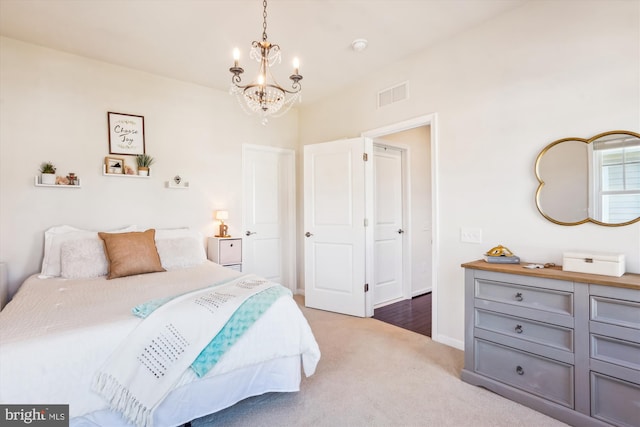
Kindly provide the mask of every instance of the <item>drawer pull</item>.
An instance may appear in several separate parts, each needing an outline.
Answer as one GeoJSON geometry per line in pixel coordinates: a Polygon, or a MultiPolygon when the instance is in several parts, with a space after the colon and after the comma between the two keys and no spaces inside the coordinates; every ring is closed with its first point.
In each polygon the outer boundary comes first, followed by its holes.
{"type": "Polygon", "coordinates": [[[516,333],[521,334],[523,331],[522,325],[517,324],[515,328],[514,328],[516,333]]]}
{"type": "Polygon", "coordinates": [[[517,292],[515,296],[515,300],[521,302],[519,301],[523,301],[523,297],[521,292],[517,292]]]}
{"type": "Polygon", "coordinates": [[[516,369],[516,373],[519,375],[524,375],[524,370],[521,366],[517,366],[516,369]]]}

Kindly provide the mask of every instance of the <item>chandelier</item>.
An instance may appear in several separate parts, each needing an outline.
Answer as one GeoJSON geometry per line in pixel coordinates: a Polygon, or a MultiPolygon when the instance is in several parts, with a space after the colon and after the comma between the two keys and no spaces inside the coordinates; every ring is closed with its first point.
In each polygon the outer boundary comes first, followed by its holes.
{"type": "Polygon", "coordinates": [[[262,125],[266,124],[269,116],[278,117],[286,113],[295,101],[301,99],[301,88],[300,81],[303,77],[299,73],[299,61],[294,58],[294,73],[289,77],[292,81],[290,90],[281,87],[275,80],[271,74],[270,67],[276,63],[281,63],[281,54],[279,45],[270,43],[267,39],[267,1],[263,0],[263,26],[262,41],[253,41],[249,57],[260,63],[257,79],[249,84],[242,85],[241,75],[245,70],[239,66],[239,50],[234,48],[234,66],[228,70],[233,74],[230,93],[235,95],[244,111],[250,114],[258,114],[262,119],[262,125]]]}

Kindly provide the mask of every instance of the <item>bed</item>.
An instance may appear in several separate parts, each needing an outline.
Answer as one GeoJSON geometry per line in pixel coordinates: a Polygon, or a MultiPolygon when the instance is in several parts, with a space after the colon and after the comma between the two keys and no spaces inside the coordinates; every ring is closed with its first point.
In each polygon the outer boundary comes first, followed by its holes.
{"type": "MultiPolygon", "coordinates": [[[[201,236],[188,229],[168,230],[153,230],[156,255],[162,265],[155,271],[109,278],[116,268],[112,248],[95,232],[64,226],[52,228],[45,233],[45,251],[42,271],[26,280],[11,301],[0,314],[0,402],[4,404],[69,404],[71,426],[132,426],[95,388],[96,375],[126,338],[141,328],[145,320],[132,314],[132,309],[154,302],[162,303],[178,295],[184,296],[240,280],[243,274],[206,260],[201,236]]],[[[276,299],[201,378],[190,368],[185,369],[154,409],[148,425],[163,426],[181,425],[199,417],[219,411],[245,398],[269,392],[299,392],[302,370],[308,376],[313,374],[320,357],[319,349],[309,325],[289,293],[276,299]]],[[[131,227],[111,233],[108,237],[145,234],[131,227]]],[[[144,252],[134,244],[137,253],[144,252]]]]}

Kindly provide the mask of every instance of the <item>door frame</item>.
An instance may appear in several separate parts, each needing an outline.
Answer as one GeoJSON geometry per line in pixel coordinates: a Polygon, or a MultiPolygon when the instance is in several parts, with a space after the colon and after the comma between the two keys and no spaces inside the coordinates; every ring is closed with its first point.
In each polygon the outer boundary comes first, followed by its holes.
{"type": "MultiPolygon", "coordinates": [[[[431,195],[432,217],[431,232],[432,246],[432,338],[436,341],[441,341],[438,330],[438,282],[439,232],[438,161],[437,113],[432,113],[364,132],[360,135],[373,139],[384,138],[384,136],[423,126],[430,126],[431,176],[431,195]]],[[[372,227],[368,227],[367,242],[366,247],[367,277],[373,277],[373,253],[372,240],[373,232],[372,227]]],[[[366,308],[367,316],[373,316],[373,299],[371,295],[366,295],[366,308]]],[[[367,182],[372,183],[372,174],[370,170],[367,182]]],[[[371,201],[372,193],[368,193],[367,198],[371,201]]],[[[367,192],[373,191],[369,188],[367,192]]]]}
{"type": "MultiPolygon", "coordinates": [[[[410,160],[411,158],[410,147],[404,144],[397,143],[380,138],[373,139],[373,147],[388,147],[400,151],[401,159],[402,204],[402,226],[405,231],[402,244],[403,257],[402,264],[403,283],[402,284],[402,298],[386,302],[379,305],[381,307],[402,300],[409,299],[413,296],[411,291],[412,275],[412,253],[411,249],[412,229],[407,225],[411,223],[411,197],[410,160]]],[[[374,295],[371,296],[373,307],[375,310],[374,295]]],[[[374,278],[375,270],[372,268],[372,276],[367,276],[374,278]]],[[[375,242],[375,230],[374,228],[372,236],[375,242]]],[[[375,291],[375,285],[370,288],[375,291]]]]}
{"type": "MultiPolygon", "coordinates": [[[[247,221],[245,217],[245,201],[248,196],[244,180],[246,166],[246,153],[249,151],[256,153],[266,152],[279,154],[283,162],[282,166],[284,167],[288,183],[282,188],[287,200],[283,200],[284,206],[280,206],[282,215],[281,220],[282,243],[281,252],[281,259],[286,268],[282,268],[282,275],[286,280],[289,289],[296,294],[297,286],[296,254],[296,179],[295,150],[291,149],[243,143],[242,150],[242,230],[247,230],[247,221]]],[[[247,255],[243,253],[243,258],[247,255]]]]}

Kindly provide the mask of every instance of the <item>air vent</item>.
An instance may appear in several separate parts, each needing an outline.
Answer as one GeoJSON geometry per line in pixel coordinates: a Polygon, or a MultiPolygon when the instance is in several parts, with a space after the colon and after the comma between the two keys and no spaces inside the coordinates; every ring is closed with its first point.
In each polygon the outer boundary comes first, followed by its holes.
{"type": "Polygon", "coordinates": [[[378,95],[378,108],[382,107],[404,100],[408,98],[408,82],[405,82],[379,92],[378,95]]]}

